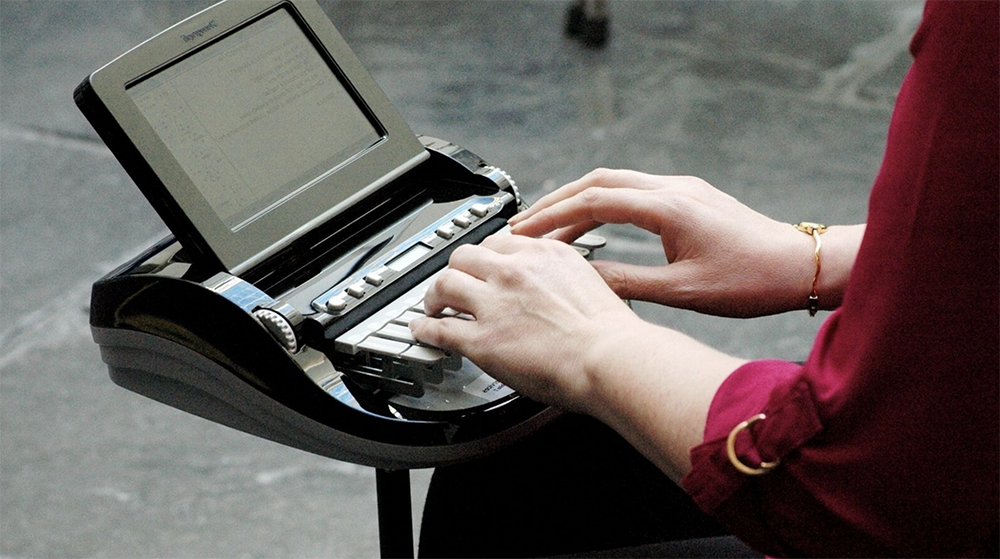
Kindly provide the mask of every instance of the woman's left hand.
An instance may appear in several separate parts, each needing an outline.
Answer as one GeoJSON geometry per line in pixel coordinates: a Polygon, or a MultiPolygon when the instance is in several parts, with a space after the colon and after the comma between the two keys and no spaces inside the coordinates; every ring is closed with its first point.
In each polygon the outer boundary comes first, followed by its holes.
{"type": "Polygon", "coordinates": [[[410,326],[416,338],[429,344],[459,352],[514,389],[536,400],[586,413],[590,386],[585,372],[588,350],[608,332],[642,322],[607,285],[593,267],[570,246],[558,241],[511,235],[494,235],[479,245],[464,245],[454,251],[449,264],[425,295],[425,311],[430,316],[436,316],[447,307],[474,316],[475,320],[456,318],[426,318],[413,321],[410,326]]]}

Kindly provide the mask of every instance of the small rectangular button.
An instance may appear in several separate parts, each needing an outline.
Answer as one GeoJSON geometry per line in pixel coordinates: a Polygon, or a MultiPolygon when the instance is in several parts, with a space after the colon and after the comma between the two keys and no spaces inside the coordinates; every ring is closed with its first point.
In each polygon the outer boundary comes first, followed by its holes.
{"type": "Polygon", "coordinates": [[[330,298],[327,302],[325,306],[329,312],[339,312],[345,310],[347,306],[347,299],[341,294],[330,298]]]}
{"type": "Polygon", "coordinates": [[[366,292],[365,285],[363,282],[356,284],[352,285],[346,288],[345,292],[352,297],[360,299],[364,296],[366,292]]]}
{"type": "Polygon", "coordinates": [[[485,204],[478,203],[471,206],[468,211],[472,214],[477,217],[484,217],[488,214],[489,206],[485,204]]]}
{"type": "Polygon", "coordinates": [[[462,215],[460,215],[453,218],[452,221],[453,224],[461,228],[467,228],[471,225],[471,221],[469,218],[462,215]]]}
{"type": "Polygon", "coordinates": [[[436,235],[446,240],[450,239],[454,236],[455,230],[454,226],[450,223],[439,226],[435,233],[436,235]]]}

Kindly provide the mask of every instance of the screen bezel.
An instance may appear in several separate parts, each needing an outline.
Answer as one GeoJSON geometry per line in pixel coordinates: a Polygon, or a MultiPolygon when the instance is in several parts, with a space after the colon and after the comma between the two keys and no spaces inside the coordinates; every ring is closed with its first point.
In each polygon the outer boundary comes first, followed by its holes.
{"type": "Polygon", "coordinates": [[[90,84],[131,145],[145,161],[154,176],[134,177],[150,202],[183,244],[195,244],[194,253],[210,255],[232,274],[240,274],[292,244],[302,234],[331,219],[376,190],[428,158],[426,150],[347,45],[318,4],[311,0],[227,0],[204,10],[144,42],[91,75],[90,84]],[[381,136],[381,140],[295,196],[235,231],[223,223],[129,96],[127,88],[218,41],[222,41],[264,17],[284,8],[290,15],[381,136]],[[336,205],[328,203],[346,186],[355,193],[336,205]]]}

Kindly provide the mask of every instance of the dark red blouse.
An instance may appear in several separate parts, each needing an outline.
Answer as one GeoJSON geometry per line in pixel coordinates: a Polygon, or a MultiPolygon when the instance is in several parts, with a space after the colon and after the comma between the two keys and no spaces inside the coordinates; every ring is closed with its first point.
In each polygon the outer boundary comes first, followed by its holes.
{"type": "Polygon", "coordinates": [[[1000,88],[998,51],[999,3],[994,1],[930,1],[911,45],[914,63],[902,86],[891,121],[884,160],[871,192],[867,229],[842,306],[827,319],[804,366],[776,361],[752,362],[734,372],[718,390],[709,413],[703,444],[692,450],[693,471],[681,481],[700,506],[755,548],[772,555],[857,556],[954,556],[996,554],[998,542],[998,498],[1000,339],[1000,269],[998,179],[1000,88]],[[726,456],[725,442],[734,425],[762,411],[768,417],[737,437],[737,451],[746,465],[780,459],[780,465],[766,474],[752,477],[737,471],[726,456]]]}

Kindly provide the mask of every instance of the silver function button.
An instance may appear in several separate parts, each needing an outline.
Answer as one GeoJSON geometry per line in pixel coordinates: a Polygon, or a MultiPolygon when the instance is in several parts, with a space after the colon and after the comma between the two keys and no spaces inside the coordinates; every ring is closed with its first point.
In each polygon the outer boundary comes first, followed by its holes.
{"type": "Polygon", "coordinates": [[[455,228],[451,223],[440,226],[436,231],[435,234],[443,239],[450,239],[454,236],[455,232],[455,228]]]}
{"type": "Polygon", "coordinates": [[[346,288],[345,292],[352,297],[360,299],[366,294],[365,282],[360,282],[346,288]]]}
{"type": "Polygon", "coordinates": [[[383,276],[376,272],[371,272],[364,277],[365,282],[373,286],[378,286],[382,284],[384,280],[383,276]]]}
{"type": "Polygon", "coordinates": [[[345,310],[347,306],[347,300],[342,294],[333,297],[327,301],[326,305],[326,309],[330,312],[339,312],[345,310]]]}
{"type": "Polygon", "coordinates": [[[489,206],[485,204],[478,203],[471,206],[468,211],[473,215],[477,217],[484,217],[488,214],[489,206]]]}
{"type": "Polygon", "coordinates": [[[605,238],[601,236],[589,233],[586,233],[575,240],[572,244],[573,246],[583,248],[592,251],[606,246],[607,242],[605,238]]]}
{"type": "Polygon", "coordinates": [[[471,224],[471,216],[459,215],[452,219],[452,223],[457,226],[461,228],[468,228],[471,224]]]}

